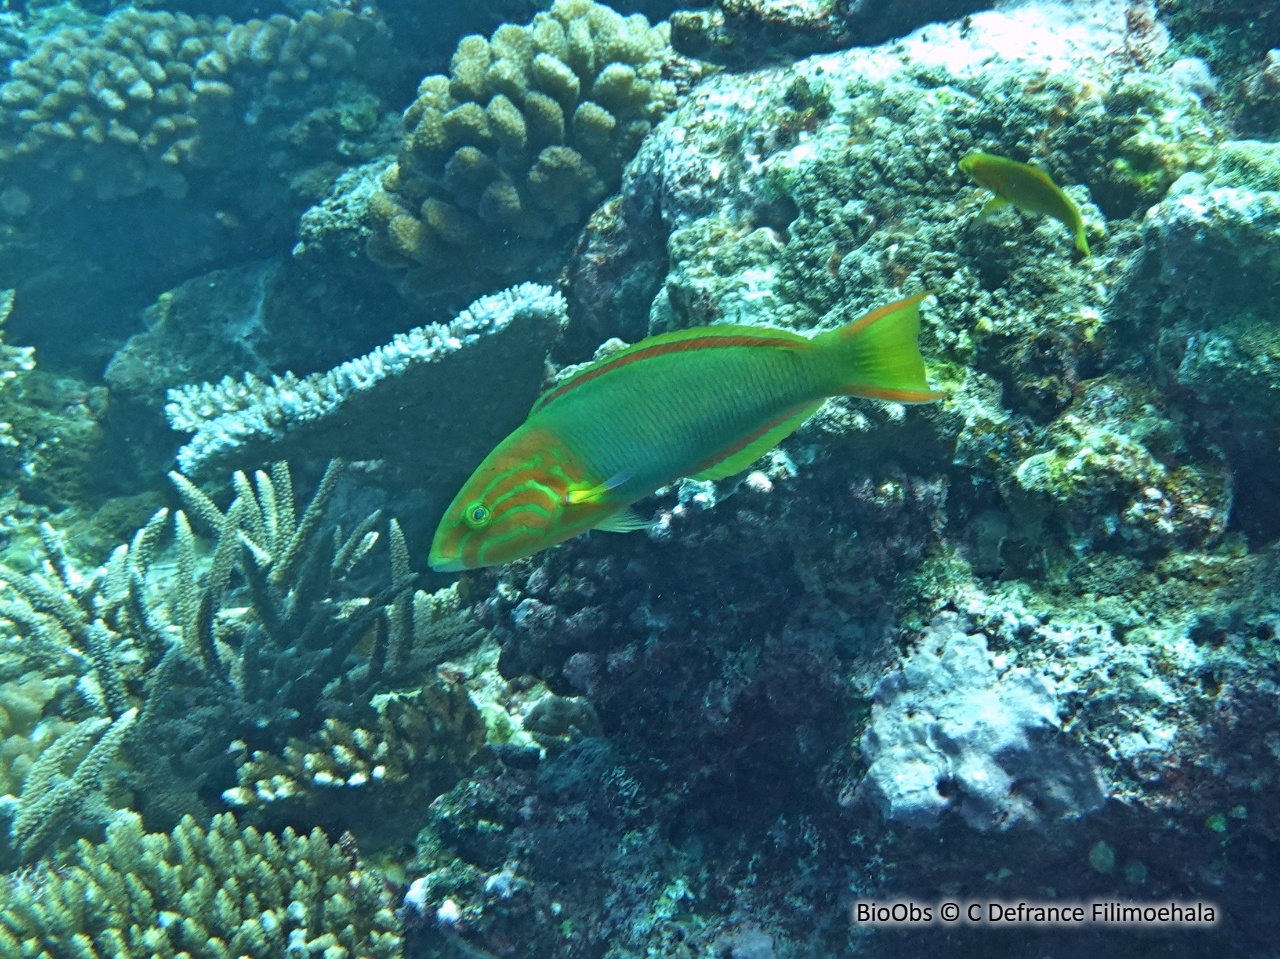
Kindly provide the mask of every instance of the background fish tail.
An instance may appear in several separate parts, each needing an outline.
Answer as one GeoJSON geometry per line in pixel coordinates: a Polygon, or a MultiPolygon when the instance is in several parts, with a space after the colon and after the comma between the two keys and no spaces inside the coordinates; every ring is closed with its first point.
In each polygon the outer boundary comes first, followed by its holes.
{"type": "Polygon", "coordinates": [[[838,384],[832,393],[863,396],[900,402],[926,402],[940,398],[943,394],[930,390],[926,378],[926,370],[918,345],[920,302],[930,293],[926,292],[884,306],[841,328],[823,335],[818,341],[822,348],[830,350],[837,369],[838,384]]]}

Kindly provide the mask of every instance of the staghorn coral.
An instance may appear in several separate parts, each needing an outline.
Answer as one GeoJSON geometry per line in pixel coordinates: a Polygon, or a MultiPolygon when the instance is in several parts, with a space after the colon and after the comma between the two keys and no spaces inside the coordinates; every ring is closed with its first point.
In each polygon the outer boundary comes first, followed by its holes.
{"type": "Polygon", "coordinates": [[[55,842],[84,814],[91,801],[107,787],[109,767],[116,763],[137,716],[137,708],[130,708],[113,721],[104,719],[86,720],[65,732],[41,753],[26,777],[11,825],[11,836],[19,861],[30,862],[55,842]]]}
{"type": "MultiPolygon", "coordinates": [[[[438,596],[414,592],[407,542],[394,519],[381,534],[377,510],[346,530],[329,517],[343,485],[340,466],[331,464],[306,508],[295,510],[290,472],[280,463],[269,473],[235,474],[233,502],[224,510],[182,476],[172,475],[194,523],[216,538],[205,569],[186,512],[175,515],[176,580],[165,603],[165,617],[177,634],[176,643],[146,678],[144,724],[173,748],[135,757],[142,777],[149,785],[171,783],[166,795],[156,794],[156,815],[166,816],[194,803],[234,801],[244,806],[247,796],[231,790],[238,774],[242,783],[267,782],[292,767],[305,788],[324,786],[300,772],[314,757],[332,754],[331,773],[348,760],[346,739],[384,745],[388,753],[364,770],[374,790],[386,783],[415,800],[388,806],[399,815],[370,823],[354,815],[345,798],[321,787],[286,809],[262,809],[264,816],[305,815],[352,830],[391,830],[475,762],[482,743],[475,711],[464,697],[424,693],[406,710],[390,705],[400,684],[421,687],[421,675],[433,662],[472,643],[479,628],[448,591],[438,596]],[[390,576],[370,579],[365,561],[382,541],[388,544],[390,576]],[[398,771],[401,761],[413,771],[383,780],[371,774],[376,764],[398,771]],[[245,762],[258,771],[236,773],[245,762]]],[[[284,798],[278,781],[262,793],[284,798]]],[[[343,774],[344,785],[353,786],[354,765],[343,774]]]]}
{"type": "Polygon", "coordinates": [[[288,828],[278,836],[239,826],[230,814],[219,815],[205,828],[187,816],[170,834],[145,832],[140,817],[124,811],[109,824],[104,841],[94,844],[84,841],[57,861],[0,880],[0,895],[7,906],[0,915],[0,954],[38,959],[124,959],[145,955],[224,959],[235,956],[265,959],[295,954],[322,955],[330,959],[393,959],[402,955],[400,926],[388,903],[383,882],[362,867],[360,862],[318,830],[302,836],[288,828]]]}
{"type": "Polygon", "coordinates": [[[224,792],[223,798],[234,807],[260,807],[281,803],[274,813],[295,819],[302,814],[310,821],[349,818],[352,801],[359,803],[363,820],[374,810],[385,824],[409,807],[420,806],[451,787],[475,765],[485,743],[485,724],[463,688],[435,680],[414,691],[392,692],[373,696],[359,726],[331,717],[308,739],[291,739],[277,755],[257,749],[250,754],[244,743],[235,743],[238,785],[224,792]]]}
{"type": "MultiPolygon", "coordinates": [[[[341,475],[342,463],[333,461],[320,480],[313,498],[301,512],[294,509],[292,476],[282,462],[250,478],[242,472],[232,477],[236,496],[225,512],[181,474],[170,474],[192,517],[217,536],[206,574],[197,575],[196,540],[185,512],[175,515],[176,546],[180,580],[176,601],[169,610],[170,620],[178,627],[183,650],[213,679],[256,715],[260,727],[287,726],[314,706],[325,686],[346,674],[348,656],[385,611],[383,606],[412,585],[407,560],[393,559],[393,580],[376,598],[343,596],[345,581],[379,542],[378,510],[347,530],[323,522],[341,475]],[[250,606],[217,615],[235,594],[250,600],[250,606]]],[[[376,682],[382,669],[399,669],[399,657],[379,652],[365,682],[376,682]]],[[[397,523],[390,523],[393,556],[407,553],[397,523]]]]}
{"type": "Polygon", "coordinates": [[[302,378],[287,374],[266,383],[254,376],[170,390],[166,413],[173,428],[195,434],[179,454],[179,466],[191,473],[223,460],[255,460],[267,453],[313,445],[326,449],[341,448],[355,458],[398,457],[402,467],[416,476],[444,476],[444,486],[464,473],[525,416],[544,374],[544,359],[567,322],[564,299],[550,287],[526,284],[478,300],[449,324],[423,326],[397,336],[391,343],[327,372],[302,378]],[[478,394],[477,389],[500,368],[504,389],[478,394]],[[425,423],[421,412],[429,407],[432,415],[425,423]]]}
{"type": "Polygon", "coordinates": [[[26,664],[40,667],[45,676],[41,686],[69,684],[71,675],[80,677],[74,686],[80,704],[63,704],[68,716],[41,724],[7,743],[10,788],[21,785],[11,830],[12,854],[24,862],[33,859],[77,824],[102,818],[99,797],[138,714],[126,687],[125,662],[159,655],[166,642],[149,608],[145,579],[168,511],[162,510],[127,544],[120,545],[106,565],[85,577],[71,564],[60,536],[46,523],[39,528],[44,552],[39,568],[26,572],[0,567],[5,594],[0,598],[0,617],[23,642],[26,664]],[[87,708],[94,717],[74,722],[69,717],[87,708]]]}
{"type": "Polygon", "coordinates": [[[169,643],[149,604],[147,576],[170,513],[162,509],[126,544],[117,547],[106,565],[85,576],[70,562],[62,538],[47,523],[40,526],[44,556],[38,569],[26,572],[0,567],[5,592],[0,597],[0,620],[10,622],[18,635],[23,636],[34,659],[57,663],[70,656],[79,672],[92,678],[80,686],[83,697],[95,712],[116,718],[130,708],[120,664],[122,657],[160,658],[169,643]]]}
{"type": "Polygon", "coordinates": [[[303,89],[313,78],[338,76],[353,71],[378,69],[379,26],[346,10],[306,13],[297,21],[282,15],[235,25],[228,19],[125,8],[90,26],[68,26],[52,31],[10,68],[10,77],[0,88],[0,163],[29,188],[48,192],[51,181],[73,195],[85,192],[100,199],[128,196],[156,187],[172,197],[185,194],[191,168],[227,163],[232,151],[244,155],[243,135],[275,126],[271,120],[300,113],[298,102],[314,94],[303,89]]]}
{"type": "Polygon", "coordinates": [[[410,284],[421,290],[445,289],[478,272],[500,277],[518,274],[543,257],[618,183],[622,170],[654,122],[670,108],[675,87],[661,75],[670,54],[663,28],[654,28],[640,15],[625,18],[592,0],[558,0],[547,13],[538,14],[528,26],[504,25],[488,39],[468,35],[458,45],[448,74],[424,78],[417,99],[405,113],[406,135],[396,163],[383,175],[383,191],[369,200],[374,232],[368,248],[375,260],[408,272],[410,284]],[[477,255],[479,251],[500,249],[501,257],[477,255]]]}
{"type": "MultiPolygon", "coordinates": [[[[376,510],[345,530],[327,515],[342,482],[340,464],[331,464],[306,508],[294,506],[293,479],[283,463],[264,473],[233,476],[234,501],[224,510],[178,473],[173,476],[187,511],[162,510],[101,569],[84,576],[72,566],[54,533],[46,527],[44,567],[24,574],[6,570],[0,616],[25,638],[32,663],[51,663],[51,674],[79,675],[78,699],[62,703],[64,716],[87,708],[94,717],[56,730],[30,730],[25,737],[37,750],[5,749],[19,767],[11,778],[23,784],[12,832],[17,855],[27,859],[56,842],[72,825],[100,820],[103,772],[125,745],[128,781],[148,814],[171,822],[219,795],[235,781],[235,766],[226,745],[237,739],[266,754],[323,728],[328,717],[352,729],[379,722],[369,699],[388,684],[472,643],[477,627],[451,591],[413,596],[409,550],[397,523],[390,522],[384,537],[376,510]],[[353,581],[366,576],[366,560],[382,542],[389,542],[390,580],[358,589],[353,581]],[[135,742],[164,743],[164,748],[132,748],[123,738],[136,723],[135,742]],[[202,543],[193,526],[211,533],[212,544],[202,543]]],[[[406,746],[432,771],[415,784],[419,791],[448,788],[452,768],[466,766],[478,746],[468,733],[481,727],[470,704],[427,695],[409,720],[392,727],[429,737],[406,746]]]]}
{"type": "MultiPolygon", "coordinates": [[[[433,680],[415,689],[394,690],[348,704],[344,719],[328,715],[316,731],[267,750],[251,750],[242,740],[232,744],[238,785],[223,792],[222,798],[232,806],[266,808],[274,815],[307,816],[309,820],[363,832],[393,829],[409,810],[416,809],[453,785],[478,761],[486,743],[485,723],[464,689],[452,681],[433,680]],[[352,822],[349,790],[360,790],[365,799],[360,808],[367,813],[370,802],[382,813],[377,817],[362,816],[352,822]]],[[[388,607],[374,634],[368,671],[371,676],[405,675],[408,663],[434,663],[478,645],[484,635],[471,610],[460,601],[456,584],[434,593],[402,591],[388,607]]],[[[407,547],[397,525],[391,525],[392,580],[403,583],[411,578],[407,547]]]]}

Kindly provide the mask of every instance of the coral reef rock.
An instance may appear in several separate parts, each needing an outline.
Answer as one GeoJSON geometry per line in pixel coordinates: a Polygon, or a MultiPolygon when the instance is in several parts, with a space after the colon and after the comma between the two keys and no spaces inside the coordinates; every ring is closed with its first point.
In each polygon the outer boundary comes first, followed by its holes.
{"type": "Polygon", "coordinates": [[[1162,362],[1175,379],[1204,403],[1235,405],[1252,421],[1273,419],[1280,410],[1280,341],[1273,320],[1258,308],[1280,296],[1280,280],[1274,266],[1274,246],[1280,231],[1280,146],[1271,143],[1231,142],[1224,144],[1211,171],[1184,175],[1172,188],[1168,198],[1148,213],[1144,226],[1144,248],[1135,269],[1137,283],[1154,285],[1165,295],[1154,298],[1147,312],[1160,322],[1159,343],[1162,362]]]}
{"type": "Polygon", "coordinates": [[[717,0],[706,9],[679,11],[671,15],[672,43],[683,54],[739,68],[769,61],[787,60],[853,45],[874,45],[899,36],[928,23],[953,19],[992,5],[986,0],[845,0],[717,0]]]}
{"type": "Polygon", "coordinates": [[[934,826],[952,809],[971,827],[984,831],[1088,813],[1100,807],[1106,797],[1098,774],[1083,753],[1060,732],[1057,699],[1047,678],[1022,667],[1006,668],[988,650],[986,638],[978,633],[967,634],[957,616],[942,616],[931,626],[920,647],[876,687],[871,723],[863,737],[862,752],[870,765],[858,793],[891,820],[918,826],[934,826]]]}

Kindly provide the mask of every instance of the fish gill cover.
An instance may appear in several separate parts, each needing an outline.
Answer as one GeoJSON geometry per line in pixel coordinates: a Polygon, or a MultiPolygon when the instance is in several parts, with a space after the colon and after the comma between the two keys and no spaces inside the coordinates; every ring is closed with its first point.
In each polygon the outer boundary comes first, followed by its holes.
{"type": "Polygon", "coordinates": [[[961,956],[1069,955],[1186,957],[1275,951],[1266,896],[1276,883],[1280,486],[1280,256],[1280,7],[1272,0],[1019,0],[1005,4],[764,0],[263,6],[180,0],[137,7],[96,3],[11,5],[0,19],[0,395],[0,956],[726,957],[917,956],[940,945],[961,956]],[[738,475],[674,482],[636,504],[646,532],[587,534],[505,565],[447,577],[427,570],[431,531],[471,471],[555,384],[647,337],[728,324],[813,336],[922,292],[920,342],[938,402],[917,408],[841,397],[738,475]],[[870,928],[850,906],[912,897],[920,902],[1212,903],[1212,929],[870,928]],[[959,163],[978,153],[1040,170],[1068,202],[993,208],[959,163]]]}

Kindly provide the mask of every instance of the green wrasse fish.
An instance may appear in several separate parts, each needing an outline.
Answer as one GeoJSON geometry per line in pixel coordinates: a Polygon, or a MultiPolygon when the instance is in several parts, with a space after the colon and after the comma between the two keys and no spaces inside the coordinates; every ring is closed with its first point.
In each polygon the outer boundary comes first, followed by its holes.
{"type": "Polygon", "coordinates": [[[967,154],[959,163],[960,169],[978,184],[996,194],[983,209],[984,215],[1010,204],[1022,210],[1050,216],[1062,222],[1074,235],[1076,248],[1086,256],[1090,255],[1082,218],[1077,205],[1042,170],[1004,157],[978,152],[967,154]]]}
{"type": "Polygon", "coordinates": [[[435,533],[428,562],[438,571],[455,571],[508,562],[531,554],[593,528],[622,531],[649,526],[627,507],[681,476],[716,480],[743,470],[796,429],[830,396],[848,395],[911,403],[931,401],[943,395],[929,389],[917,343],[922,293],[881,308],[841,328],[809,338],[784,330],[745,326],[715,326],[654,336],[590,365],[541,396],[525,422],[491,452],[453,500],[435,533]]]}

